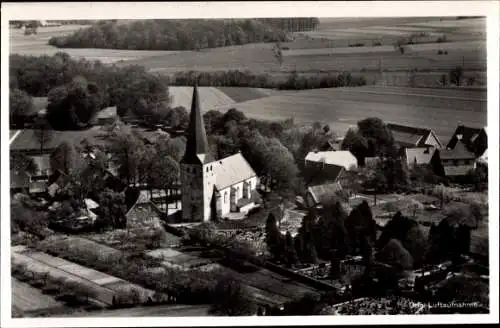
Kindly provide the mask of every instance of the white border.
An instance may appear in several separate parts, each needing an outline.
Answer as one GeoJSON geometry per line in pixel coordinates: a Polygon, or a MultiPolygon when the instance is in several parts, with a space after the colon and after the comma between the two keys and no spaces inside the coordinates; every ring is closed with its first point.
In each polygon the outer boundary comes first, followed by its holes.
{"type": "Polygon", "coordinates": [[[146,3],[96,3],[90,2],[66,3],[3,3],[1,13],[2,34],[1,83],[1,123],[6,127],[1,129],[2,152],[1,161],[1,207],[2,211],[1,230],[1,327],[59,327],[72,326],[76,327],[137,326],[183,326],[288,325],[378,324],[465,323],[483,323],[498,322],[498,235],[499,168],[498,156],[499,142],[499,97],[499,4],[495,1],[426,1],[322,2],[246,2],[146,3]],[[488,315],[464,315],[384,316],[349,316],[279,317],[214,318],[204,317],[175,317],[60,318],[12,319],[10,311],[11,297],[10,273],[10,241],[9,170],[8,141],[9,137],[8,120],[8,72],[9,40],[8,19],[102,19],[195,18],[278,17],[308,16],[321,17],[382,17],[437,16],[469,16],[487,16],[488,92],[489,173],[490,213],[490,287],[490,308],[492,312],[488,315]]]}

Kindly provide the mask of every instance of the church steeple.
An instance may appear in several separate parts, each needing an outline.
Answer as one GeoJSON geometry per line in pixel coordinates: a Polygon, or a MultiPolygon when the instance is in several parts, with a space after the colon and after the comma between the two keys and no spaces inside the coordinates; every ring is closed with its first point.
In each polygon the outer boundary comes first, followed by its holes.
{"type": "Polygon", "coordinates": [[[209,162],[209,148],[202,114],[201,113],[199,102],[199,96],[196,83],[193,90],[192,102],[190,116],[190,120],[187,132],[187,140],[185,153],[182,162],[188,164],[203,164],[209,162]]]}

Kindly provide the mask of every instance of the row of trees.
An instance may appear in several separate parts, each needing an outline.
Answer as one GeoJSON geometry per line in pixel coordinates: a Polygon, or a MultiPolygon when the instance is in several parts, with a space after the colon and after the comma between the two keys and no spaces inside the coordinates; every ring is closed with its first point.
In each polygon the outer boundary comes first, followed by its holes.
{"type": "Polygon", "coordinates": [[[143,50],[194,50],[252,43],[284,41],[286,37],[286,33],[276,27],[255,19],[237,20],[202,20],[193,19],[189,20],[139,20],[124,24],[111,21],[101,21],[88,28],[77,30],[72,35],[53,37],[48,41],[50,45],[62,48],[97,48],[143,50]]]}
{"type": "Polygon", "coordinates": [[[273,214],[269,215],[266,224],[266,242],[270,253],[274,260],[291,266],[299,263],[317,263],[319,257],[328,260],[335,259],[339,260],[350,254],[361,254],[369,259],[376,241],[376,224],[372,216],[371,209],[365,201],[353,209],[348,215],[340,202],[333,200],[331,204],[326,204],[320,214],[312,210],[304,217],[297,235],[293,239],[288,232],[284,237],[279,231],[279,224],[273,214]]]}
{"type": "Polygon", "coordinates": [[[297,90],[338,87],[355,86],[361,86],[366,84],[366,79],[363,77],[352,76],[348,71],[337,75],[334,74],[310,76],[304,76],[295,71],[290,73],[289,77],[284,80],[273,77],[267,74],[254,74],[249,71],[229,70],[230,71],[210,72],[200,72],[192,71],[175,73],[173,77],[169,79],[169,85],[191,85],[196,83],[200,86],[221,86],[244,87],[267,88],[286,90],[297,90]]]}

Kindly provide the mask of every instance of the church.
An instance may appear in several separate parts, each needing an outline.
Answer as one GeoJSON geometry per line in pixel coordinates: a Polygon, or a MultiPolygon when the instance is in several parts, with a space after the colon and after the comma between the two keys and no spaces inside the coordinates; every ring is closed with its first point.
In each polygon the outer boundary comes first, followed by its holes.
{"type": "Polygon", "coordinates": [[[255,205],[252,196],[257,187],[258,181],[256,174],[241,152],[216,161],[210,153],[202,114],[200,108],[198,90],[195,85],[193,92],[189,126],[187,132],[187,140],[185,153],[180,163],[182,218],[183,222],[199,222],[208,221],[217,217],[222,218],[232,212],[246,212],[255,205]]]}

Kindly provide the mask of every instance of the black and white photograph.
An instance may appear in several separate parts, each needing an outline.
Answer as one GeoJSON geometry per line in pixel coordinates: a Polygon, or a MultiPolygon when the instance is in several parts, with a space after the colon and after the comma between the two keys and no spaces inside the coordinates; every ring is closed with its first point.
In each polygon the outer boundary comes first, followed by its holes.
{"type": "Polygon", "coordinates": [[[407,322],[433,323],[439,318],[453,322],[498,322],[498,124],[498,86],[498,1],[408,3],[391,7],[385,2],[321,2],[273,3],[117,3],[2,3],[2,257],[2,326],[105,326],[116,320],[123,324],[152,325],[203,325],[225,316],[233,321],[214,321],[224,325],[301,324],[295,316],[310,316],[329,324],[364,322],[407,322]]]}

